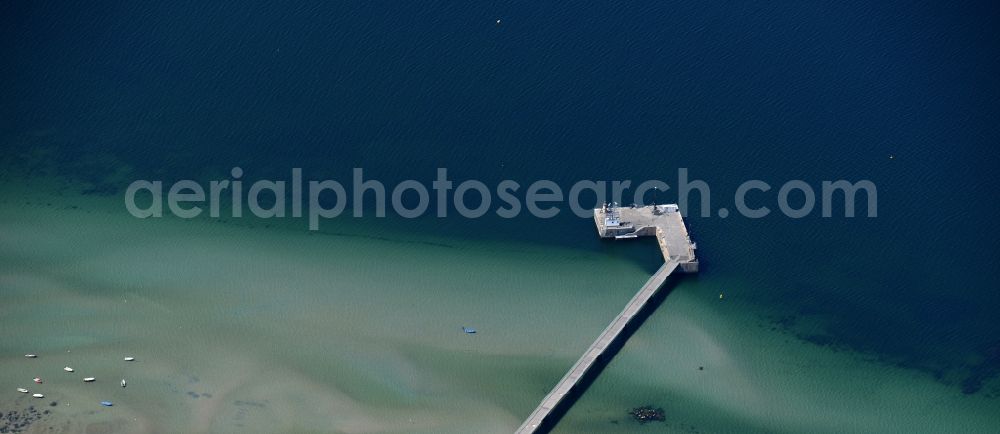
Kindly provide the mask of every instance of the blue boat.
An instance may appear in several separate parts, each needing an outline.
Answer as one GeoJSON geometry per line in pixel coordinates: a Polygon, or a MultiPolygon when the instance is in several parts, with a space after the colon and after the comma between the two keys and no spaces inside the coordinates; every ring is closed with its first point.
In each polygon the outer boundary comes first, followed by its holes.
{"type": "Polygon", "coordinates": [[[113,406],[113,403],[109,401],[101,401],[101,403],[100,403],[102,406],[109,407],[113,406]]]}
{"type": "Polygon", "coordinates": [[[464,332],[468,334],[474,334],[477,332],[474,328],[462,326],[463,333],[464,332]]]}

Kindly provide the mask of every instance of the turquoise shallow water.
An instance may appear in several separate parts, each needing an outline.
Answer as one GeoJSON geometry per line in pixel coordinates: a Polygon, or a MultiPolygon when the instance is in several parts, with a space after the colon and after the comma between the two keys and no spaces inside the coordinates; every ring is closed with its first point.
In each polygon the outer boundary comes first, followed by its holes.
{"type": "MultiPolygon", "coordinates": [[[[41,391],[58,404],[36,427],[61,427],[66,430],[151,431],[510,432],[648,277],[648,269],[628,256],[517,242],[479,241],[384,232],[376,239],[365,235],[369,227],[343,227],[344,235],[322,235],[279,227],[249,227],[210,220],[139,220],[120,213],[115,199],[74,195],[52,196],[9,189],[2,217],[3,352],[1,381],[11,390],[0,401],[8,411],[34,403],[12,391],[17,386],[41,391]],[[113,409],[97,409],[98,400],[115,400],[113,409]],[[462,334],[463,324],[478,328],[476,336],[462,334]],[[133,365],[120,361],[126,354],[140,357],[133,365]],[[117,387],[118,377],[129,378],[128,389],[117,387]],[[84,375],[100,379],[91,385],[79,381],[84,375]],[[41,386],[29,383],[35,375],[47,380],[41,386]],[[77,374],[60,372],[64,365],[75,366],[77,374]],[[35,360],[20,357],[27,351],[41,355],[35,360]]],[[[885,364],[876,356],[808,342],[775,325],[774,310],[760,307],[748,294],[759,289],[740,280],[684,277],[553,432],[634,432],[638,427],[624,412],[635,405],[663,405],[670,421],[656,428],[668,432],[802,432],[941,431],[988,432],[996,423],[996,400],[983,394],[966,396],[924,372],[885,364]]],[[[655,245],[632,243],[628,248],[656,258],[655,245]]]]}
{"type": "MultiPolygon", "coordinates": [[[[633,287],[614,285],[623,272],[640,282],[644,271],[625,260],[608,262],[593,254],[521,244],[473,243],[443,239],[434,244],[412,240],[377,240],[365,237],[314,236],[304,231],[252,229],[204,221],[141,221],[116,213],[116,202],[77,197],[46,197],[46,205],[4,207],[4,245],[4,384],[21,388],[37,375],[48,380],[36,388],[58,403],[52,424],[68,423],[80,431],[91,423],[112,422],[124,430],[178,431],[305,430],[408,432],[493,432],[509,430],[534,403],[535,378],[555,374],[600,329],[633,287]],[[60,370],[63,363],[102,380],[87,386],[60,370]],[[89,414],[103,395],[119,402],[115,409],[89,414]],[[580,290],[593,293],[570,309],[559,309],[580,290]],[[139,362],[123,366],[119,360],[124,353],[138,355],[139,362]],[[472,338],[460,331],[463,325],[476,326],[481,332],[472,338]],[[595,265],[588,273],[569,273],[583,262],[595,265]],[[130,387],[120,391],[116,379],[128,375],[130,387]],[[41,355],[36,361],[19,357],[28,351],[41,355]]],[[[29,403],[14,393],[1,401],[13,409],[29,403]]]]}

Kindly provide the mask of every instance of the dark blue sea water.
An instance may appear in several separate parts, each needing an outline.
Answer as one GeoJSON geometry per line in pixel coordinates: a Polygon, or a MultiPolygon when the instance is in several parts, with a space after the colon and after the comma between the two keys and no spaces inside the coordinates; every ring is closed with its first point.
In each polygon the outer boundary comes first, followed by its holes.
{"type": "MultiPolygon", "coordinates": [[[[776,185],[799,178],[818,188],[821,180],[872,180],[878,187],[878,218],[788,218],[776,214],[760,219],[691,216],[690,223],[704,263],[699,279],[736,278],[757,290],[746,296],[774,309],[778,323],[794,331],[800,316],[829,318],[825,331],[800,334],[818,345],[836,345],[876,355],[888,362],[931,372],[958,391],[980,394],[983,381],[1000,374],[1000,307],[996,168],[1000,166],[1000,64],[998,8],[987,3],[891,2],[586,2],[560,5],[543,2],[103,2],[75,5],[63,2],[9,1],[0,3],[0,141],[5,165],[88,184],[93,194],[119,194],[133,179],[223,179],[234,165],[244,168],[248,178],[287,177],[291,167],[304,167],[308,178],[349,180],[351,167],[364,167],[367,176],[390,183],[410,178],[429,182],[441,166],[456,180],[554,180],[567,187],[575,180],[661,179],[673,185],[680,166],[712,186],[712,210],[732,206],[732,192],[746,179],[762,179],[776,185]]],[[[626,254],[593,238],[591,222],[564,211],[554,219],[387,219],[386,225],[456,237],[511,238],[626,254]]],[[[760,203],[776,209],[774,191],[758,196],[760,203]]],[[[657,258],[651,249],[645,265],[654,269],[657,258]]]]}

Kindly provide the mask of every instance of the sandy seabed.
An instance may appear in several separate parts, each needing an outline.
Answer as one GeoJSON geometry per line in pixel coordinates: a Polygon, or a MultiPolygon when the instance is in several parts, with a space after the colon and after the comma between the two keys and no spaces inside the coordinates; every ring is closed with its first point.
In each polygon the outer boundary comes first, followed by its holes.
{"type": "MultiPolygon", "coordinates": [[[[259,222],[131,218],[117,198],[31,193],[11,189],[3,196],[0,225],[0,412],[48,409],[23,432],[238,432],[511,433],[647,277],[647,271],[623,258],[537,245],[446,239],[427,240],[415,235],[384,233],[369,238],[364,224],[343,222],[351,236],[322,235],[289,225],[264,228],[259,222]],[[17,386],[47,395],[41,400],[15,392],[17,386]],[[480,330],[474,337],[460,332],[466,324],[480,330]]],[[[759,318],[739,301],[740,283],[701,281],[680,283],[554,431],[560,433],[636,432],[639,426],[624,414],[629,407],[651,403],[666,408],[669,421],[640,428],[652,432],[989,432],[1000,426],[1000,400],[964,395],[920,373],[881,365],[849,352],[835,352],[755,325],[759,318]],[[716,297],[722,286],[729,294],[724,302],[716,297]]]]}

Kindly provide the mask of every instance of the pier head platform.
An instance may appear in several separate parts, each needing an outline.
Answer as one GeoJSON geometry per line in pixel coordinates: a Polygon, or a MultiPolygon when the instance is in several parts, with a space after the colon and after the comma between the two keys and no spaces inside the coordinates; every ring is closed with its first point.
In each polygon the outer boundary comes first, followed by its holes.
{"type": "Polygon", "coordinates": [[[678,207],[673,204],[636,207],[620,207],[612,205],[606,205],[594,210],[594,219],[599,235],[604,238],[629,239],[644,236],[656,236],[664,260],[677,262],[681,271],[687,273],[696,273],[698,269],[698,261],[695,254],[696,244],[691,240],[678,207]]]}
{"type": "Polygon", "coordinates": [[[601,366],[611,359],[630,334],[625,331],[630,327],[634,329],[641,321],[633,321],[640,313],[656,307],[647,307],[671,274],[677,270],[688,273],[698,272],[698,261],[695,255],[696,245],[691,240],[677,205],[656,205],[623,208],[611,204],[594,210],[594,218],[598,233],[602,238],[631,239],[646,236],[655,236],[665,262],[647,281],[556,385],[551,390],[517,430],[516,434],[531,434],[548,432],[574,399],[565,399],[586,389],[587,379],[592,379],[602,370],[601,366]]]}

